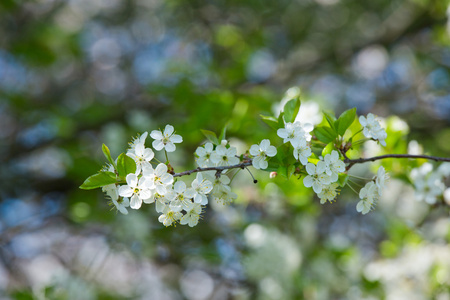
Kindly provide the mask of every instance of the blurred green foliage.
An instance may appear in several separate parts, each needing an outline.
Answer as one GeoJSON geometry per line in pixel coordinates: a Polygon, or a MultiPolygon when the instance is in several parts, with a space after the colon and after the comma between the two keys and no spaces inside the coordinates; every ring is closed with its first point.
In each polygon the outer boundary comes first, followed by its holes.
{"type": "MultiPolygon", "coordinates": [[[[406,173],[424,161],[387,160],[382,162],[393,178],[389,191],[373,213],[361,217],[355,210],[357,195],[343,188],[337,202],[322,206],[297,177],[269,179],[266,172],[253,172],[259,183],[255,186],[248,174],[240,172],[231,185],[239,197],[232,206],[210,205],[198,227],[162,227],[153,208],[146,206],[125,216],[114,214],[100,192],[78,190],[84,179],[100,170],[106,161],[102,153],[102,143],[109,145],[113,157],[124,151],[134,135],[171,124],[185,140],[171,159],[177,172],[194,167],[193,151],[205,140],[200,128],[219,133],[227,124],[227,137],[243,151],[263,139],[278,140],[277,133],[259,118],[276,114],[281,98],[290,99],[288,88],[300,87],[303,109],[311,102],[337,115],[356,106],[358,116],[370,111],[386,118],[387,148],[357,146],[348,153],[406,153],[413,140],[418,141],[428,155],[449,156],[450,95],[448,1],[428,0],[359,1],[355,0],[206,1],[168,1],[4,0],[0,2],[0,228],[0,297],[7,299],[401,299],[448,299],[450,276],[448,207],[427,205],[415,200],[406,173]]],[[[379,163],[354,169],[357,176],[371,177],[368,168],[376,168],[379,163]]],[[[355,134],[356,122],[349,129],[355,134]]]]}

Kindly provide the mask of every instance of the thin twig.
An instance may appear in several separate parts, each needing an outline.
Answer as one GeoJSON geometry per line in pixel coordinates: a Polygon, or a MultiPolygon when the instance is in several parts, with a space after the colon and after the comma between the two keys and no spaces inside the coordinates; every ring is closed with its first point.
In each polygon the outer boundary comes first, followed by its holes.
{"type": "Polygon", "coordinates": [[[347,169],[348,170],[349,169],[355,164],[368,162],[372,162],[378,160],[390,158],[400,158],[419,159],[425,159],[437,161],[441,161],[450,162],[450,158],[440,157],[431,156],[425,155],[420,155],[398,154],[391,154],[367,158],[349,159],[341,150],[341,152],[344,156],[344,162],[348,164],[347,169]]]}
{"type": "Polygon", "coordinates": [[[209,171],[215,171],[220,172],[224,170],[238,168],[243,169],[248,166],[252,165],[252,161],[251,160],[247,160],[239,164],[228,166],[213,167],[199,168],[182,172],[173,174],[173,177],[179,177],[192,174],[193,173],[209,171]]]}

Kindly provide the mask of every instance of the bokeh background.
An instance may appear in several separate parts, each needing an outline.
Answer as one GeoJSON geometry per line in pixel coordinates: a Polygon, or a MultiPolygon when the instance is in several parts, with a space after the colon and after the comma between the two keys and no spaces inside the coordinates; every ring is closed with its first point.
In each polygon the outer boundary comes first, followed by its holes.
{"type": "MultiPolygon", "coordinates": [[[[0,299],[347,299],[450,299],[450,226],[448,205],[431,206],[415,200],[413,189],[400,179],[423,162],[385,161],[393,177],[376,210],[363,217],[354,210],[359,197],[349,189],[342,190],[337,203],[322,205],[297,179],[269,178],[268,173],[253,171],[259,183],[255,186],[248,174],[240,174],[232,185],[239,198],[231,206],[209,205],[202,221],[194,228],[179,226],[164,228],[151,205],[124,216],[111,211],[100,190],[83,191],[77,187],[105,163],[100,144],[107,143],[115,157],[126,149],[133,135],[172,124],[185,140],[171,158],[178,171],[194,167],[193,151],[204,141],[200,128],[218,132],[227,124],[230,141],[242,151],[266,137],[276,142],[277,134],[260,120],[259,114],[276,114],[280,103],[301,92],[301,120],[321,122],[320,109],[334,110],[338,114],[352,106],[361,114],[372,112],[386,119],[390,139],[384,151],[372,144],[364,149],[365,154],[419,152],[450,157],[450,8],[447,0],[244,0],[64,0],[0,0],[0,299]]],[[[368,164],[351,169],[356,173],[371,177],[368,164]]]]}

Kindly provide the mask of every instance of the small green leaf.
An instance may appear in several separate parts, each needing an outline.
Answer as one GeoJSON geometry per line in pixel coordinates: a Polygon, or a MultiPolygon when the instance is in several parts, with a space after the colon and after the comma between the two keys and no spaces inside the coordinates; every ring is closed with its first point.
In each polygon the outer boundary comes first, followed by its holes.
{"type": "Polygon", "coordinates": [[[215,133],[211,131],[202,129],[201,131],[209,141],[216,145],[219,145],[220,143],[215,133]]]}
{"type": "Polygon", "coordinates": [[[350,126],[353,122],[356,116],[356,108],[352,108],[343,112],[335,123],[335,127],[339,135],[342,136],[344,135],[346,131],[350,126]]]}
{"type": "Polygon", "coordinates": [[[284,177],[284,178],[288,178],[287,175],[288,171],[287,173],[287,169],[286,166],[283,165],[281,166],[277,169],[277,174],[278,174],[284,177]]]}
{"type": "Polygon", "coordinates": [[[325,148],[323,148],[322,152],[322,156],[325,157],[325,155],[330,154],[334,148],[334,144],[335,143],[331,142],[330,143],[329,142],[325,148]]]}
{"type": "Polygon", "coordinates": [[[283,112],[284,112],[284,120],[287,122],[294,122],[296,118],[300,108],[301,102],[299,98],[295,98],[297,99],[292,99],[290,100],[285,104],[283,112]]]}
{"type": "Polygon", "coordinates": [[[280,163],[273,157],[268,160],[268,166],[267,168],[262,170],[263,171],[272,172],[276,172],[280,166],[280,163]]]}
{"type": "Polygon", "coordinates": [[[117,170],[121,178],[125,178],[128,174],[137,172],[136,171],[136,165],[135,161],[124,153],[123,153],[119,155],[117,162],[117,170]]]}
{"type": "Polygon", "coordinates": [[[281,112],[278,118],[278,128],[283,128],[285,127],[284,118],[283,119],[284,115],[284,112],[281,112]]]}
{"type": "Polygon", "coordinates": [[[335,126],[336,118],[333,113],[327,111],[323,111],[324,116],[326,119],[328,123],[332,129],[336,130],[335,126]]]}
{"type": "Polygon", "coordinates": [[[222,130],[218,140],[221,141],[226,139],[226,137],[227,125],[225,125],[222,130]]]}
{"type": "Polygon", "coordinates": [[[78,188],[87,190],[92,189],[98,188],[107,185],[112,184],[117,182],[115,173],[109,172],[100,172],[98,173],[93,175],[87,178],[84,182],[84,183],[78,188]]]}
{"type": "Polygon", "coordinates": [[[296,168],[294,164],[292,164],[288,166],[287,171],[287,179],[291,179],[290,178],[294,173],[296,168]]]}
{"type": "Polygon", "coordinates": [[[104,144],[102,144],[102,150],[105,156],[108,160],[114,167],[115,169],[116,167],[116,165],[114,161],[111,156],[109,148],[104,144]]]}
{"type": "Polygon", "coordinates": [[[278,120],[275,117],[269,116],[260,115],[261,119],[268,125],[273,129],[276,130],[279,128],[278,120]]]}
{"type": "Polygon", "coordinates": [[[343,187],[347,184],[349,177],[349,175],[344,173],[340,173],[338,178],[338,182],[341,187],[343,187]]]}
{"type": "Polygon", "coordinates": [[[314,134],[317,138],[320,141],[327,144],[333,141],[337,138],[337,134],[336,131],[329,127],[319,126],[314,129],[314,134]]]}

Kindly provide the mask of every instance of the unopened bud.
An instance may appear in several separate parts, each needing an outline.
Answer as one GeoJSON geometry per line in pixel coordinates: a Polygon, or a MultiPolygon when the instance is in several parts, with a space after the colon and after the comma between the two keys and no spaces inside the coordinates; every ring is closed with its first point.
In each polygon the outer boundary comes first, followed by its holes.
{"type": "Polygon", "coordinates": [[[270,172],[270,175],[269,175],[272,180],[274,178],[278,175],[277,172],[270,172]]]}

